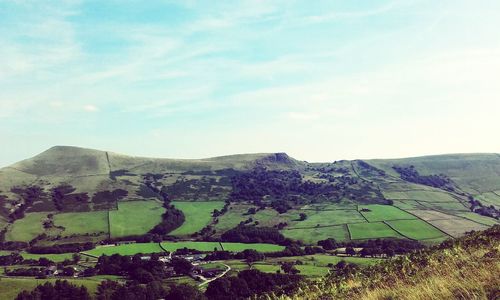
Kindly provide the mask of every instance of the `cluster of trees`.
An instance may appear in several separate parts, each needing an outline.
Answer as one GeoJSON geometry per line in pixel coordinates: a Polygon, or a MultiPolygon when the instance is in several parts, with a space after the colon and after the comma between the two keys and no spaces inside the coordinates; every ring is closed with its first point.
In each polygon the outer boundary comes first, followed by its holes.
{"type": "Polygon", "coordinates": [[[243,225],[236,226],[237,227],[227,231],[221,236],[221,240],[227,242],[257,243],[270,243],[282,245],[289,245],[291,242],[291,240],[286,238],[275,228],[263,227],[259,227],[243,225]]]}
{"type": "Polygon", "coordinates": [[[175,257],[167,264],[159,260],[159,254],[152,254],[149,259],[142,259],[143,255],[141,254],[137,254],[133,256],[124,256],[117,254],[110,256],[103,256],[99,257],[98,262],[95,267],[94,271],[89,270],[87,274],[114,275],[126,276],[131,280],[137,281],[142,284],[146,284],[155,281],[164,279],[175,275],[167,269],[170,267],[174,271],[176,275],[188,275],[194,266],[188,261],[181,258],[175,257]]]}
{"type": "Polygon", "coordinates": [[[90,250],[96,246],[91,242],[87,242],[85,243],[74,243],[58,244],[50,246],[33,246],[27,249],[28,253],[39,254],[52,254],[71,253],[75,253],[90,250]]]}
{"type": "Polygon", "coordinates": [[[76,189],[72,186],[68,184],[63,184],[56,187],[51,190],[51,198],[54,205],[57,210],[62,211],[90,211],[89,201],[90,199],[88,193],[74,193],[76,189]]]}
{"type": "Polygon", "coordinates": [[[39,285],[32,291],[22,291],[16,298],[16,300],[32,300],[49,299],[72,300],[90,300],[91,298],[89,294],[87,289],[83,286],[78,287],[78,286],[72,284],[65,280],[64,281],[58,280],[53,284],[49,282],[39,285]]]}
{"type": "Polygon", "coordinates": [[[472,196],[469,196],[469,200],[470,206],[471,204],[470,210],[481,215],[494,218],[496,219],[500,219],[500,209],[496,209],[493,205],[488,206],[484,206],[479,200],[475,200],[472,196]]]}
{"type": "Polygon", "coordinates": [[[112,191],[100,191],[95,193],[92,198],[93,205],[94,209],[111,209],[116,207],[118,201],[124,198],[128,195],[128,191],[121,189],[116,189],[112,191]]]}
{"type": "Polygon", "coordinates": [[[167,289],[164,288],[161,282],[155,280],[144,285],[134,281],[122,284],[109,280],[101,282],[97,289],[97,300],[155,300],[159,299],[172,300],[204,300],[207,298],[195,287],[184,284],[171,286],[167,289]]]}
{"type": "Polygon", "coordinates": [[[330,238],[325,240],[318,241],[317,244],[326,250],[333,250],[344,247],[346,248],[346,254],[350,255],[354,255],[358,254],[353,248],[363,248],[359,255],[366,256],[372,256],[384,254],[388,256],[393,256],[396,254],[403,254],[422,249],[426,246],[417,241],[400,239],[376,239],[361,241],[338,242],[334,239],[330,238]]]}
{"type": "Polygon", "coordinates": [[[11,188],[11,192],[17,194],[23,199],[23,203],[21,203],[9,216],[12,222],[18,219],[24,218],[25,212],[28,208],[32,206],[35,201],[38,201],[46,197],[47,195],[41,187],[34,185],[33,186],[23,187],[15,187],[11,188]]]}
{"type": "Polygon", "coordinates": [[[286,201],[299,201],[303,198],[327,197],[332,197],[335,193],[336,187],[328,183],[316,183],[309,181],[304,182],[300,173],[295,170],[269,170],[263,167],[259,166],[248,172],[241,172],[232,177],[232,192],[229,197],[234,201],[253,201],[259,205],[265,195],[274,201],[270,205],[281,213],[284,212],[290,208],[286,201]]]}
{"type": "Polygon", "coordinates": [[[205,294],[208,299],[221,300],[246,299],[254,296],[272,292],[277,296],[285,294],[289,294],[296,290],[303,277],[296,275],[264,273],[257,270],[246,270],[238,273],[238,275],[234,277],[223,277],[209,283],[205,294]]]}
{"type": "Polygon", "coordinates": [[[380,176],[384,176],[386,174],[384,170],[379,169],[369,164],[362,160],[357,160],[357,163],[358,165],[363,171],[364,172],[380,176]]]}
{"type": "Polygon", "coordinates": [[[165,235],[179,227],[184,223],[185,217],[182,211],[177,209],[172,205],[167,202],[165,202],[164,206],[166,210],[164,214],[162,214],[162,221],[153,228],[150,232],[151,234],[165,235]]]}
{"type": "MultiPolygon", "coordinates": [[[[178,285],[171,285],[166,290],[160,281],[154,281],[144,285],[134,281],[128,282],[124,284],[109,280],[105,280],[98,285],[96,295],[96,300],[155,300],[159,299],[172,300],[206,300],[207,298],[196,287],[184,284],[178,285]]],[[[24,291],[18,294],[15,300],[33,300],[48,299],[71,300],[88,300],[93,299],[86,288],[83,286],[77,286],[65,280],[58,280],[53,284],[49,282],[38,285],[33,291],[24,291]]]]}
{"type": "Polygon", "coordinates": [[[443,174],[435,175],[430,175],[424,176],[420,175],[413,165],[408,167],[397,166],[393,166],[393,169],[399,173],[402,179],[411,182],[415,183],[434,187],[449,190],[453,190],[453,184],[450,178],[443,174]]]}

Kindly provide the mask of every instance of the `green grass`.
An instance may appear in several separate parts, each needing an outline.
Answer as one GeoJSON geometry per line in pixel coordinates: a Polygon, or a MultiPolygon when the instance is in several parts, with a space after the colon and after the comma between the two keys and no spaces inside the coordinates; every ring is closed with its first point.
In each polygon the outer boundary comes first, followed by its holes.
{"type": "MultiPolygon", "coordinates": [[[[42,279],[20,278],[10,278],[2,277],[0,280],[0,299],[15,299],[16,297],[21,291],[26,290],[30,291],[34,289],[37,285],[42,284],[46,282],[50,282],[54,283],[57,279],[42,279]]],[[[101,280],[83,279],[69,279],[61,278],[61,280],[66,280],[73,284],[80,286],[81,285],[85,286],[91,294],[95,294],[98,286],[101,280]]]]}
{"type": "Polygon", "coordinates": [[[169,234],[176,235],[189,235],[199,231],[207,225],[212,221],[212,212],[216,209],[220,209],[224,206],[224,202],[220,201],[214,201],[210,202],[171,202],[175,207],[183,212],[185,216],[185,222],[178,228],[169,234]]]}
{"type": "Polygon", "coordinates": [[[464,212],[466,213],[461,213],[457,215],[464,217],[468,219],[485,225],[492,226],[498,224],[500,224],[500,222],[492,218],[483,216],[476,213],[470,212],[464,212]]]}
{"type": "Polygon", "coordinates": [[[374,222],[390,220],[409,219],[415,219],[416,217],[412,215],[407,213],[396,207],[388,205],[378,205],[367,205],[359,206],[360,213],[370,222],[374,222]],[[371,211],[363,211],[363,209],[368,209],[371,211]]]}
{"type": "Polygon", "coordinates": [[[427,223],[421,220],[417,219],[413,220],[404,220],[386,221],[392,228],[401,234],[411,239],[421,240],[426,239],[434,239],[439,238],[445,236],[442,232],[438,230],[434,227],[427,223]]]}
{"type": "Polygon", "coordinates": [[[161,216],[165,210],[160,203],[153,201],[129,201],[125,202],[118,202],[118,211],[110,211],[109,213],[111,232],[111,237],[120,237],[134,235],[141,235],[146,233],[153,228],[153,227],[161,222],[161,216]]]}
{"type": "Polygon", "coordinates": [[[280,251],[285,249],[285,247],[283,246],[271,244],[256,243],[256,244],[234,243],[222,243],[224,250],[234,252],[240,252],[247,249],[251,249],[256,250],[260,252],[275,252],[280,251]]]}
{"type": "Polygon", "coordinates": [[[316,244],[318,240],[323,240],[329,238],[333,238],[339,241],[344,241],[349,240],[349,234],[345,225],[337,225],[339,226],[322,227],[318,228],[306,229],[298,229],[282,230],[281,232],[285,237],[290,238],[295,240],[299,240],[307,244],[316,244]]]}
{"type": "Polygon", "coordinates": [[[349,232],[350,230],[353,239],[365,239],[388,238],[401,238],[402,236],[388,226],[388,225],[381,222],[375,223],[368,223],[352,224],[348,224],[349,232]]]}
{"type": "Polygon", "coordinates": [[[53,254],[33,254],[24,252],[20,252],[21,256],[25,259],[38,259],[42,257],[43,257],[55,262],[61,262],[67,259],[72,260],[73,256],[73,253],[53,254]]]}
{"type": "MultiPolygon", "coordinates": [[[[295,221],[293,225],[288,228],[301,228],[314,227],[318,225],[323,226],[344,224],[348,223],[363,222],[365,221],[362,215],[356,210],[329,210],[321,211],[308,210],[304,211],[299,211],[306,214],[307,218],[303,221],[295,221]]],[[[299,214],[293,219],[299,219],[299,214]]]]}
{"type": "Polygon", "coordinates": [[[108,233],[108,213],[104,211],[96,211],[92,212],[70,213],[63,213],[54,215],[54,224],[57,226],[61,226],[66,227],[62,235],[66,236],[76,234],[76,235],[88,233],[97,233],[101,232],[108,233]]]}
{"type": "Polygon", "coordinates": [[[42,220],[47,218],[47,212],[44,213],[32,213],[26,214],[24,218],[15,221],[11,228],[7,232],[5,237],[7,241],[23,241],[27,242],[31,240],[45,231],[42,224],[42,220]]]}
{"type": "Polygon", "coordinates": [[[183,242],[162,242],[162,247],[171,252],[175,251],[175,250],[184,248],[193,249],[200,251],[212,251],[216,248],[218,250],[222,250],[219,243],[217,242],[202,242],[187,241],[183,242]]]}
{"type": "Polygon", "coordinates": [[[108,255],[109,256],[114,254],[127,255],[134,255],[140,253],[161,253],[165,251],[160,247],[158,243],[137,243],[133,244],[128,244],[115,246],[111,246],[101,247],[83,252],[94,256],[108,255]]]}
{"type": "Polygon", "coordinates": [[[457,201],[455,202],[439,203],[425,202],[421,202],[419,203],[426,207],[431,209],[443,211],[448,212],[466,212],[470,210],[464,206],[464,205],[457,201]]]}
{"type": "Polygon", "coordinates": [[[389,199],[398,200],[398,199],[405,200],[419,200],[431,202],[450,202],[457,201],[457,199],[453,197],[448,193],[439,191],[428,191],[422,190],[414,191],[411,190],[403,192],[399,191],[398,192],[384,191],[384,196],[389,199]]]}

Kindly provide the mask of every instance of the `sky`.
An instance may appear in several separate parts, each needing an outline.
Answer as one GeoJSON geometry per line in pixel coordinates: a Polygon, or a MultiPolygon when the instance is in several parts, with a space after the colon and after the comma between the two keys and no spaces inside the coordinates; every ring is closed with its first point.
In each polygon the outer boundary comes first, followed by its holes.
{"type": "Polygon", "coordinates": [[[70,145],[140,156],[180,158],[199,158],[238,153],[285,152],[295,158],[314,162],[362,158],[393,158],[445,153],[500,152],[500,1],[425,0],[347,1],[64,1],[0,1],[0,167],[35,155],[55,145],[70,145]]]}

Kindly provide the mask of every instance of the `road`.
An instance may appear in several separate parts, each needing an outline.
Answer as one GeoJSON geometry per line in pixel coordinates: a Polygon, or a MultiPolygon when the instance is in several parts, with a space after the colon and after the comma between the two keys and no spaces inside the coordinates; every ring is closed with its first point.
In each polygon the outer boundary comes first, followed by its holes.
{"type": "Polygon", "coordinates": [[[217,279],[222,277],[228,272],[232,269],[231,268],[229,265],[225,264],[224,265],[226,268],[226,270],[220,274],[215,277],[211,279],[208,279],[200,275],[199,278],[203,280],[205,281],[199,284],[200,287],[209,283],[217,279]]]}

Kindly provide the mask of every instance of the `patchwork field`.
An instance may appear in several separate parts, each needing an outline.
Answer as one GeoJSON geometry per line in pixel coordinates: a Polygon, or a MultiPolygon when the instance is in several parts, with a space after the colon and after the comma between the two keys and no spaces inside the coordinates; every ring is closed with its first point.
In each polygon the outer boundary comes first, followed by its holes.
{"type": "Polygon", "coordinates": [[[58,226],[62,226],[65,228],[61,235],[65,235],[64,236],[76,234],[95,233],[108,233],[108,211],[96,211],[94,212],[72,213],[63,213],[54,215],[54,225],[58,226]]]}
{"type": "Polygon", "coordinates": [[[404,238],[386,224],[382,222],[377,222],[375,223],[368,223],[352,224],[348,224],[348,228],[351,235],[351,239],[355,240],[362,239],[390,238],[404,238]]]}
{"type": "Polygon", "coordinates": [[[115,246],[108,246],[98,247],[98,248],[83,252],[83,253],[88,254],[94,256],[108,255],[109,256],[114,254],[127,255],[134,255],[138,253],[161,253],[165,251],[160,247],[158,243],[135,243],[133,244],[127,244],[115,246]]]}
{"type": "Polygon", "coordinates": [[[440,238],[445,236],[445,234],[429,224],[423,221],[418,219],[412,220],[402,220],[386,221],[385,223],[402,235],[411,239],[419,240],[430,239],[435,239],[440,238]]]}
{"type": "Polygon", "coordinates": [[[333,238],[339,241],[345,241],[350,239],[348,231],[346,225],[336,225],[338,226],[321,227],[317,228],[305,229],[287,229],[280,231],[285,237],[297,240],[300,240],[308,244],[316,244],[318,240],[323,240],[329,238],[333,238]]]}
{"type": "Polygon", "coordinates": [[[212,221],[212,212],[216,209],[220,210],[224,206],[224,202],[220,201],[213,201],[209,202],[171,202],[175,207],[183,212],[185,216],[185,222],[178,228],[169,234],[176,235],[189,235],[199,231],[202,229],[212,221]]]}
{"type": "Polygon", "coordinates": [[[489,217],[482,216],[476,213],[470,212],[467,212],[458,214],[460,216],[468,219],[473,221],[484,225],[491,226],[498,224],[500,224],[500,221],[494,219],[489,217]]]}
{"type": "Polygon", "coordinates": [[[422,219],[426,221],[434,220],[438,220],[454,218],[454,215],[449,214],[445,214],[445,213],[433,210],[425,209],[427,210],[409,210],[407,211],[422,219]]]}
{"type": "Polygon", "coordinates": [[[379,205],[367,205],[359,206],[359,210],[362,215],[370,222],[374,222],[390,220],[415,219],[416,217],[396,207],[387,205],[379,205]]]}
{"type": "Polygon", "coordinates": [[[223,250],[222,249],[219,242],[197,242],[186,241],[182,242],[163,242],[161,243],[162,247],[168,251],[172,252],[183,248],[194,249],[200,251],[214,251],[215,249],[219,250],[223,250]]]}
{"type": "Polygon", "coordinates": [[[254,244],[234,243],[222,243],[222,246],[224,250],[234,252],[240,252],[247,249],[251,249],[256,250],[260,252],[274,252],[284,250],[285,248],[284,246],[269,244],[258,243],[254,244]]]}
{"type": "Polygon", "coordinates": [[[118,210],[109,212],[109,216],[111,232],[111,237],[119,237],[145,234],[155,226],[161,222],[161,216],[165,210],[160,202],[152,201],[127,201],[118,203],[118,210]]]}
{"type": "Polygon", "coordinates": [[[442,220],[433,220],[428,222],[450,235],[454,237],[460,237],[466,232],[473,230],[479,231],[480,230],[484,230],[489,227],[484,225],[462,218],[457,217],[452,219],[442,220]]]}
{"type": "Polygon", "coordinates": [[[413,191],[408,191],[401,192],[401,191],[396,192],[384,191],[383,193],[386,198],[396,200],[418,200],[432,202],[452,202],[459,201],[448,193],[441,191],[427,191],[423,190],[413,191]]]}
{"type": "Polygon", "coordinates": [[[47,218],[47,213],[30,213],[25,215],[25,217],[14,222],[7,232],[5,238],[8,241],[23,241],[27,242],[31,240],[40,234],[44,232],[42,221],[47,218]]]}
{"type": "MultiPolygon", "coordinates": [[[[309,210],[307,211],[301,211],[307,215],[307,219],[303,221],[296,221],[289,228],[310,228],[318,226],[340,225],[341,224],[361,222],[366,222],[362,215],[356,210],[327,210],[321,211],[309,210]]],[[[298,220],[299,215],[295,216],[295,220],[298,220]]]]}

